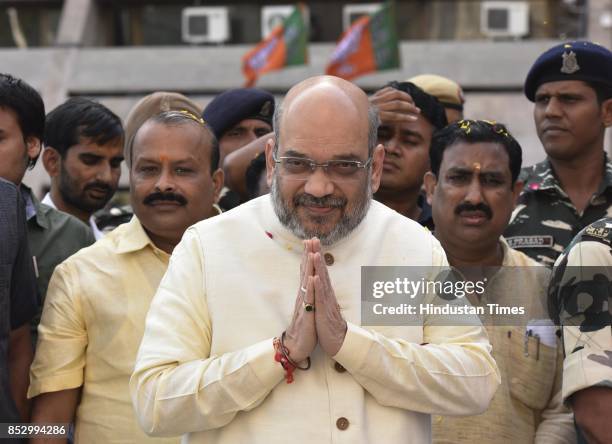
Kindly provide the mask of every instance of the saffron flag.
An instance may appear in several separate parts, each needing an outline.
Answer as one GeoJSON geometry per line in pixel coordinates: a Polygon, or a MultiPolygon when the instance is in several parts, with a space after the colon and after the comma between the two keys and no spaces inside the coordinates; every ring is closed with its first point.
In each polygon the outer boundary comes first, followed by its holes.
{"type": "Polygon", "coordinates": [[[285,19],[283,23],[274,28],[270,35],[242,57],[242,67],[243,73],[246,78],[246,87],[253,87],[259,75],[288,66],[303,65],[307,63],[308,56],[307,51],[307,44],[309,36],[309,27],[305,22],[305,8],[303,4],[298,4],[290,15],[285,19]]]}
{"type": "Polygon", "coordinates": [[[395,20],[395,6],[393,1],[388,1],[381,5],[381,9],[373,14],[360,17],[342,34],[327,66],[326,73],[349,80],[367,73],[382,70],[399,68],[399,48],[395,20]]]}

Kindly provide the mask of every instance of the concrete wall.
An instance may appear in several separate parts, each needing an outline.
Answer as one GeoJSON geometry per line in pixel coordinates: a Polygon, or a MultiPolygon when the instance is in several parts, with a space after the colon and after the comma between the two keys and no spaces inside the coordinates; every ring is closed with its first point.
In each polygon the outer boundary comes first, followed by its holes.
{"type": "MultiPolygon", "coordinates": [[[[158,90],[176,90],[192,96],[204,106],[215,94],[226,89],[242,86],[244,80],[241,74],[241,57],[251,47],[238,45],[223,47],[95,48],[64,47],[26,50],[10,49],[0,50],[2,70],[23,78],[41,91],[48,109],[52,109],[72,94],[94,96],[124,118],[133,104],[143,95],[158,90]]],[[[525,75],[533,60],[544,50],[553,45],[557,41],[511,42],[423,42],[402,42],[401,49],[403,65],[401,69],[364,76],[356,80],[357,84],[369,91],[375,90],[390,80],[401,80],[420,73],[436,73],[450,77],[462,84],[467,91],[466,115],[471,117],[495,119],[509,124],[526,149],[525,163],[532,163],[542,158],[540,146],[533,134],[531,118],[531,106],[520,92],[525,75]]],[[[272,91],[280,96],[295,83],[307,77],[323,73],[329,56],[333,49],[333,44],[312,44],[310,48],[310,64],[305,67],[295,67],[263,76],[258,85],[272,91]]],[[[46,181],[46,175],[40,165],[25,178],[37,191],[46,181]]],[[[121,182],[127,182],[126,174],[121,182]]]]}
{"type": "MultiPolygon", "coordinates": [[[[238,45],[221,47],[138,47],[126,48],[64,47],[26,50],[10,49],[0,50],[1,70],[23,78],[40,90],[49,111],[71,95],[86,95],[96,97],[123,118],[135,102],[143,95],[158,90],[173,90],[182,92],[193,97],[203,106],[217,93],[226,89],[242,86],[241,57],[251,47],[238,45]]],[[[521,92],[523,81],[530,66],[540,53],[558,42],[551,40],[512,42],[468,41],[428,42],[405,42],[401,43],[402,69],[363,76],[355,81],[358,85],[369,91],[375,90],[390,80],[402,80],[420,73],[435,73],[447,76],[459,82],[466,90],[466,117],[485,118],[506,123],[524,148],[524,165],[534,164],[545,156],[535,134],[532,116],[532,104],[525,99],[521,92]]],[[[310,64],[305,67],[295,67],[263,76],[258,85],[281,96],[295,83],[307,77],[323,73],[329,56],[333,49],[333,44],[311,44],[310,49],[310,64]]],[[[26,182],[38,190],[48,181],[42,166],[38,166],[26,176],[26,182]]],[[[127,174],[123,174],[122,183],[127,184],[127,174]]]]}
{"type": "MultiPolygon", "coordinates": [[[[117,48],[44,48],[24,50],[12,49],[0,50],[2,68],[26,79],[44,92],[46,84],[52,83],[60,87],[64,95],[79,94],[136,94],[163,89],[172,89],[195,93],[215,93],[228,88],[241,86],[244,81],[241,72],[241,58],[251,47],[242,45],[212,47],[139,47],[117,48]]],[[[505,90],[520,90],[525,75],[534,59],[543,51],[557,42],[551,39],[525,42],[454,41],[450,42],[403,42],[401,46],[402,68],[361,77],[355,82],[366,89],[373,89],[390,80],[403,79],[423,72],[432,72],[451,77],[468,89],[505,90]]],[[[295,67],[269,74],[261,78],[258,86],[281,93],[301,79],[324,72],[327,61],[333,49],[333,44],[311,44],[310,49],[310,65],[303,67],[295,67]]]]}

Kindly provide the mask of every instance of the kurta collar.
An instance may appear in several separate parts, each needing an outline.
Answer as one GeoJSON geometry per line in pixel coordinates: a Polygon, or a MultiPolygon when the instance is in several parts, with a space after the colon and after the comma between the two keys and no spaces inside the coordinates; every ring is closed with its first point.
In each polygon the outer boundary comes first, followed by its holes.
{"type": "Polygon", "coordinates": [[[162,251],[153,244],[137,217],[134,215],[130,221],[124,225],[124,234],[117,240],[116,253],[121,254],[135,252],[143,249],[149,246],[155,250],[162,251]]]}

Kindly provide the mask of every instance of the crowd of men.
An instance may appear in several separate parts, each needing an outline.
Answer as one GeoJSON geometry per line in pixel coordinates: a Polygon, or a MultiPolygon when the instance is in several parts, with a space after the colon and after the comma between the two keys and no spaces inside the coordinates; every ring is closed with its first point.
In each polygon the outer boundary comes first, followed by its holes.
{"type": "Polygon", "coordinates": [[[309,77],[291,88],[280,105],[270,93],[256,89],[234,89],[218,95],[203,110],[185,95],[158,91],[139,100],[124,122],[104,105],[85,98],[71,98],[47,114],[40,95],[23,80],[0,73],[0,423],[73,424],[61,438],[32,432],[27,438],[0,438],[0,442],[147,443],[466,443],[606,443],[612,440],[612,345],[610,297],[612,293],[612,165],[604,149],[605,130],[612,125],[612,52],[597,44],[584,41],[559,44],[537,57],[525,81],[525,96],[534,103],[534,122],[547,159],[536,165],[522,169],[522,148],[504,124],[463,117],[464,93],[456,82],[433,74],[385,84],[369,97],[356,85],[332,76],[309,77]],[[488,280],[486,293],[468,292],[466,303],[475,308],[506,303],[525,309],[521,322],[504,322],[488,317],[447,318],[426,312],[415,322],[374,326],[364,323],[361,272],[363,266],[454,269],[463,280],[488,280]],[[129,170],[130,208],[109,224],[100,214],[117,190],[123,160],[129,170]],[[41,202],[21,180],[41,155],[52,186],[41,202]]]}

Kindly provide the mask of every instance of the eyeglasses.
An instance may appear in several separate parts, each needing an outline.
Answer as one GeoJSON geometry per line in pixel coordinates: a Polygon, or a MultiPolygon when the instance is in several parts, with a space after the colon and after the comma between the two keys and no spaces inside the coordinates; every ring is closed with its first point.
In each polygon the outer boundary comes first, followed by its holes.
{"type": "Polygon", "coordinates": [[[317,167],[321,167],[330,179],[337,182],[358,180],[358,171],[364,170],[369,167],[373,157],[369,157],[365,162],[350,160],[332,160],[322,163],[317,163],[313,160],[308,158],[282,156],[277,158],[273,153],[273,159],[276,164],[280,164],[280,175],[295,180],[307,180],[317,167]]]}

